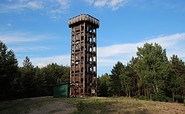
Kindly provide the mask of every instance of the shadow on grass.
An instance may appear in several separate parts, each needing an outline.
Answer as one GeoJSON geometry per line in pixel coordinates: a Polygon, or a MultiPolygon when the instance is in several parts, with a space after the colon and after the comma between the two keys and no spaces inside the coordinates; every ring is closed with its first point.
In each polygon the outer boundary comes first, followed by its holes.
{"type": "Polygon", "coordinates": [[[0,104],[0,114],[22,114],[29,113],[31,109],[35,109],[42,106],[43,105],[50,102],[55,101],[53,100],[56,100],[51,97],[45,97],[41,98],[28,98],[15,100],[5,101],[1,103],[0,104]]]}

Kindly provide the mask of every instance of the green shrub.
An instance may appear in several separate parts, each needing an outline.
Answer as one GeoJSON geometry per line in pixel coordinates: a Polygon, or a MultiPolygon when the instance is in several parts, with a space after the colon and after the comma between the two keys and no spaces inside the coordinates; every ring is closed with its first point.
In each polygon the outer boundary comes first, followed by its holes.
{"type": "Polygon", "coordinates": [[[139,96],[138,99],[143,100],[147,100],[147,97],[145,96],[139,96]]]}
{"type": "Polygon", "coordinates": [[[156,93],[152,96],[152,100],[155,101],[159,101],[166,102],[167,100],[167,98],[163,93],[159,92],[157,93],[156,93]]]}
{"type": "Polygon", "coordinates": [[[174,101],[179,103],[183,103],[183,99],[184,100],[182,96],[180,95],[175,95],[174,97],[174,101]]]}

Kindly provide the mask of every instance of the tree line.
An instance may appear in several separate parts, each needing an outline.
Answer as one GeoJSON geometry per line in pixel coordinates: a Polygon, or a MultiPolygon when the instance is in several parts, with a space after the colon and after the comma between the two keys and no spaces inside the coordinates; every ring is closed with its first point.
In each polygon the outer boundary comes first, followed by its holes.
{"type": "Polygon", "coordinates": [[[165,49],[161,49],[163,48],[158,44],[157,43],[153,44],[145,43],[143,47],[138,47],[137,50],[136,57],[132,57],[132,58],[128,64],[126,65],[120,62],[117,62],[113,67],[110,74],[105,73],[105,74],[98,78],[98,95],[101,96],[121,96],[134,97],[142,99],[146,99],[162,101],[173,102],[182,102],[185,97],[185,63],[176,55],[174,55],[168,60],[165,49]]]}
{"type": "Polygon", "coordinates": [[[12,50],[8,50],[7,46],[2,42],[0,40],[0,100],[15,99],[19,98],[32,97],[43,96],[52,95],[52,90],[54,85],[59,84],[65,82],[69,82],[69,76],[70,68],[67,66],[58,65],[54,63],[50,64],[45,67],[41,68],[33,66],[29,58],[30,57],[25,57],[22,67],[18,66],[18,62],[13,51],[12,50]]]}
{"type": "MultiPolygon", "coordinates": [[[[98,96],[110,97],[111,96],[122,96],[133,97],[142,99],[146,99],[162,101],[177,102],[183,102],[183,98],[185,97],[185,63],[176,55],[174,55],[168,60],[166,53],[166,50],[162,48],[159,44],[153,44],[145,43],[143,47],[137,47],[136,57],[132,57],[132,58],[126,66],[121,62],[118,61],[113,67],[110,74],[106,73],[103,75],[98,77],[97,84],[98,96]]],[[[22,67],[18,66],[18,62],[13,51],[8,49],[4,43],[0,41],[0,100],[12,99],[52,95],[52,90],[54,85],[66,82],[69,82],[70,71],[70,67],[66,66],[58,65],[55,63],[50,64],[45,67],[41,68],[33,66],[29,57],[25,57],[22,67]]]]}

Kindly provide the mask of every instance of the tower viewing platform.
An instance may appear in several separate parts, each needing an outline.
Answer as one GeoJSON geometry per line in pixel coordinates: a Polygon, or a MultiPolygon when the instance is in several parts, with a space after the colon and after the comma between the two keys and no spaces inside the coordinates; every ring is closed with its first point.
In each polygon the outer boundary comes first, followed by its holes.
{"type": "Polygon", "coordinates": [[[70,28],[74,26],[79,23],[85,22],[89,22],[91,24],[95,25],[97,29],[98,27],[99,29],[99,20],[87,14],[82,14],[80,15],[79,15],[69,19],[68,22],[68,24],[70,28]]]}

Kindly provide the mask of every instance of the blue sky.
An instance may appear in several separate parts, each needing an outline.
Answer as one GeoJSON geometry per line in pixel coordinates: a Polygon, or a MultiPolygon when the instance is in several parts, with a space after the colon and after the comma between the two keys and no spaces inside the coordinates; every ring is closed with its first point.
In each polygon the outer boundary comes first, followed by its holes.
{"type": "Polygon", "coordinates": [[[118,60],[126,64],[128,63],[132,56],[135,56],[138,47],[142,47],[144,43],[159,43],[163,48],[167,50],[167,55],[170,59],[171,54],[176,54],[185,61],[185,0],[0,0],[0,40],[4,42],[8,47],[8,49],[13,49],[20,66],[27,55],[32,60],[33,65],[41,67],[53,62],[62,65],[70,65],[70,29],[68,26],[68,19],[80,14],[89,14],[99,19],[100,21],[100,27],[97,32],[98,50],[98,75],[109,73],[113,66],[118,60]]]}

